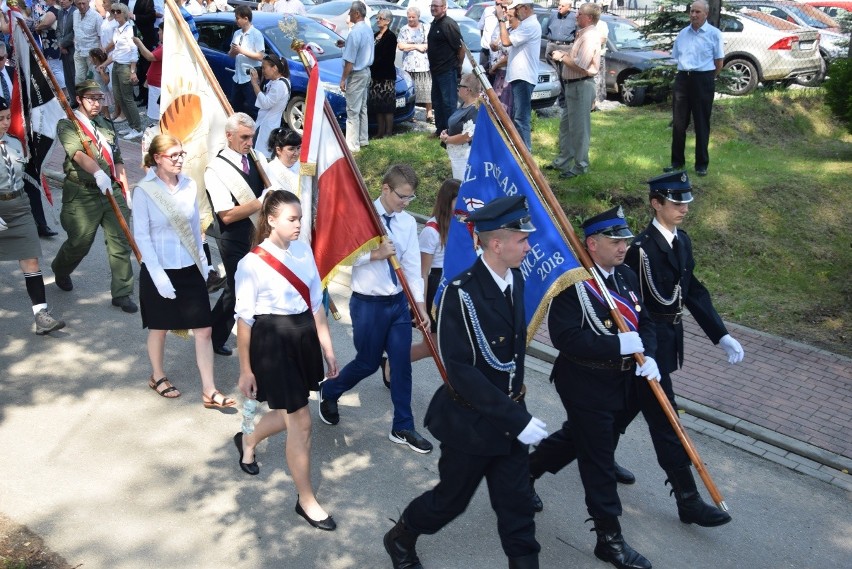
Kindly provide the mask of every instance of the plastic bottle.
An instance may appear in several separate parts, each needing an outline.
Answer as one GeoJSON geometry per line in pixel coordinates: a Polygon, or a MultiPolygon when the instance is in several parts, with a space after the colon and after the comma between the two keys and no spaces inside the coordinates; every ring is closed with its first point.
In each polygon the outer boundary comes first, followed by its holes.
{"type": "Polygon", "coordinates": [[[245,434],[251,434],[254,430],[254,419],[257,409],[258,402],[253,399],[246,399],[243,404],[242,416],[243,415],[241,430],[245,434]]]}

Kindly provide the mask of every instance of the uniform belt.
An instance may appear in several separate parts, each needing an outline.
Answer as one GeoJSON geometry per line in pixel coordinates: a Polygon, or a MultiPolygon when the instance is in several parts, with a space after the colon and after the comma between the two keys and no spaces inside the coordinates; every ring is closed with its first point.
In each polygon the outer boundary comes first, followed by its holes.
{"type": "Polygon", "coordinates": [[[652,319],[656,322],[663,322],[673,324],[677,324],[681,323],[683,312],[671,313],[657,313],[651,312],[652,319]]]}
{"type": "Polygon", "coordinates": [[[688,76],[694,75],[698,75],[710,73],[715,73],[715,70],[700,71],[680,70],[679,69],[678,74],[682,74],[688,76]]]}
{"type": "Polygon", "coordinates": [[[624,356],[620,358],[609,360],[595,360],[580,358],[569,356],[564,356],[569,360],[580,365],[594,369],[604,369],[624,371],[630,371],[636,363],[632,356],[624,356]]]}
{"type": "Polygon", "coordinates": [[[16,191],[5,193],[0,193],[0,201],[7,201],[15,199],[24,195],[24,190],[14,190],[16,191]]]}
{"type": "Polygon", "coordinates": [[[573,79],[565,79],[564,81],[566,84],[593,79],[593,77],[589,76],[586,77],[573,79]]]}
{"type": "MultiPolygon", "coordinates": [[[[465,400],[448,384],[447,385],[448,392],[451,398],[464,408],[473,409],[473,406],[465,400]]],[[[526,386],[522,385],[520,392],[517,396],[511,396],[512,400],[518,403],[524,401],[526,392],[526,386]]]]}

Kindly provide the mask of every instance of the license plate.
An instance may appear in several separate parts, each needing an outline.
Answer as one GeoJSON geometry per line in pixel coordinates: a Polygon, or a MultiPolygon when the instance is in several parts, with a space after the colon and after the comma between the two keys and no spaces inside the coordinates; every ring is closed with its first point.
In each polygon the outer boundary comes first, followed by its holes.
{"type": "Polygon", "coordinates": [[[405,97],[397,97],[396,100],[396,108],[402,108],[406,106],[406,102],[405,97]]]}
{"type": "Polygon", "coordinates": [[[799,45],[799,49],[803,51],[809,51],[814,49],[815,42],[808,41],[810,42],[800,42],[799,45]]]}
{"type": "Polygon", "coordinates": [[[533,92],[532,95],[531,99],[533,100],[544,99],[549,97],[551,92],[547,91],[540,91],[538,92],[533,92]]]}

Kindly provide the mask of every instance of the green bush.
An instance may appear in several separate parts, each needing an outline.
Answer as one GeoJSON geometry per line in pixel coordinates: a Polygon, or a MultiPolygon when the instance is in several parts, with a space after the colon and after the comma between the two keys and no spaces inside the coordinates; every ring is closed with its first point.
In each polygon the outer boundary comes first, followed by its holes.
{"type": "Polygon", "coordinates": [[[826,103],[836,117],[845,124],[849,132],[852,133],[852,59],[846,58],[832,61],[829,71],[829,78],[824,84],[826,103]]]}

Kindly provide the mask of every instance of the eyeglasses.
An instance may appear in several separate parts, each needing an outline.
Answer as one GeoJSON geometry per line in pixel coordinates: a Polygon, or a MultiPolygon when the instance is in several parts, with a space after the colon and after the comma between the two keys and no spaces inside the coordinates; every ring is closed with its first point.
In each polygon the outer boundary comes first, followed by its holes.
{"type": "Polygon", "coordinates": [[[113,14],[123,14],[123,11],[121,10],[111,10],[109,11],[113,14]]]}
{"type": "Polygon", "coordinates": [[[185,159],[187,154],[185,151],[175,153],[171,154],[161,154],[159,155],[170,159],[174,164],[181,160],[185,159]]]}
{"type": "Polygon", "coordinates": [[[104,102],[105,98],[104,96],[87,96],[85,95],[81,97],[86,100],[91,102],[95,102],[100,104],[104,102]]]}
{"type": "Polygon", "coordinates": [[[391,191],[399,198],[403,201],[408,203],[416,199],[416,194],[406,195],[402,195],[397,192],[394,188],[390,188],[391,191]]]}
{"type": "Polygon", "coordinates": [[[378,16],[376,19],[378,20],[385,21],[390,21],[390,18],[378,16]]]}

